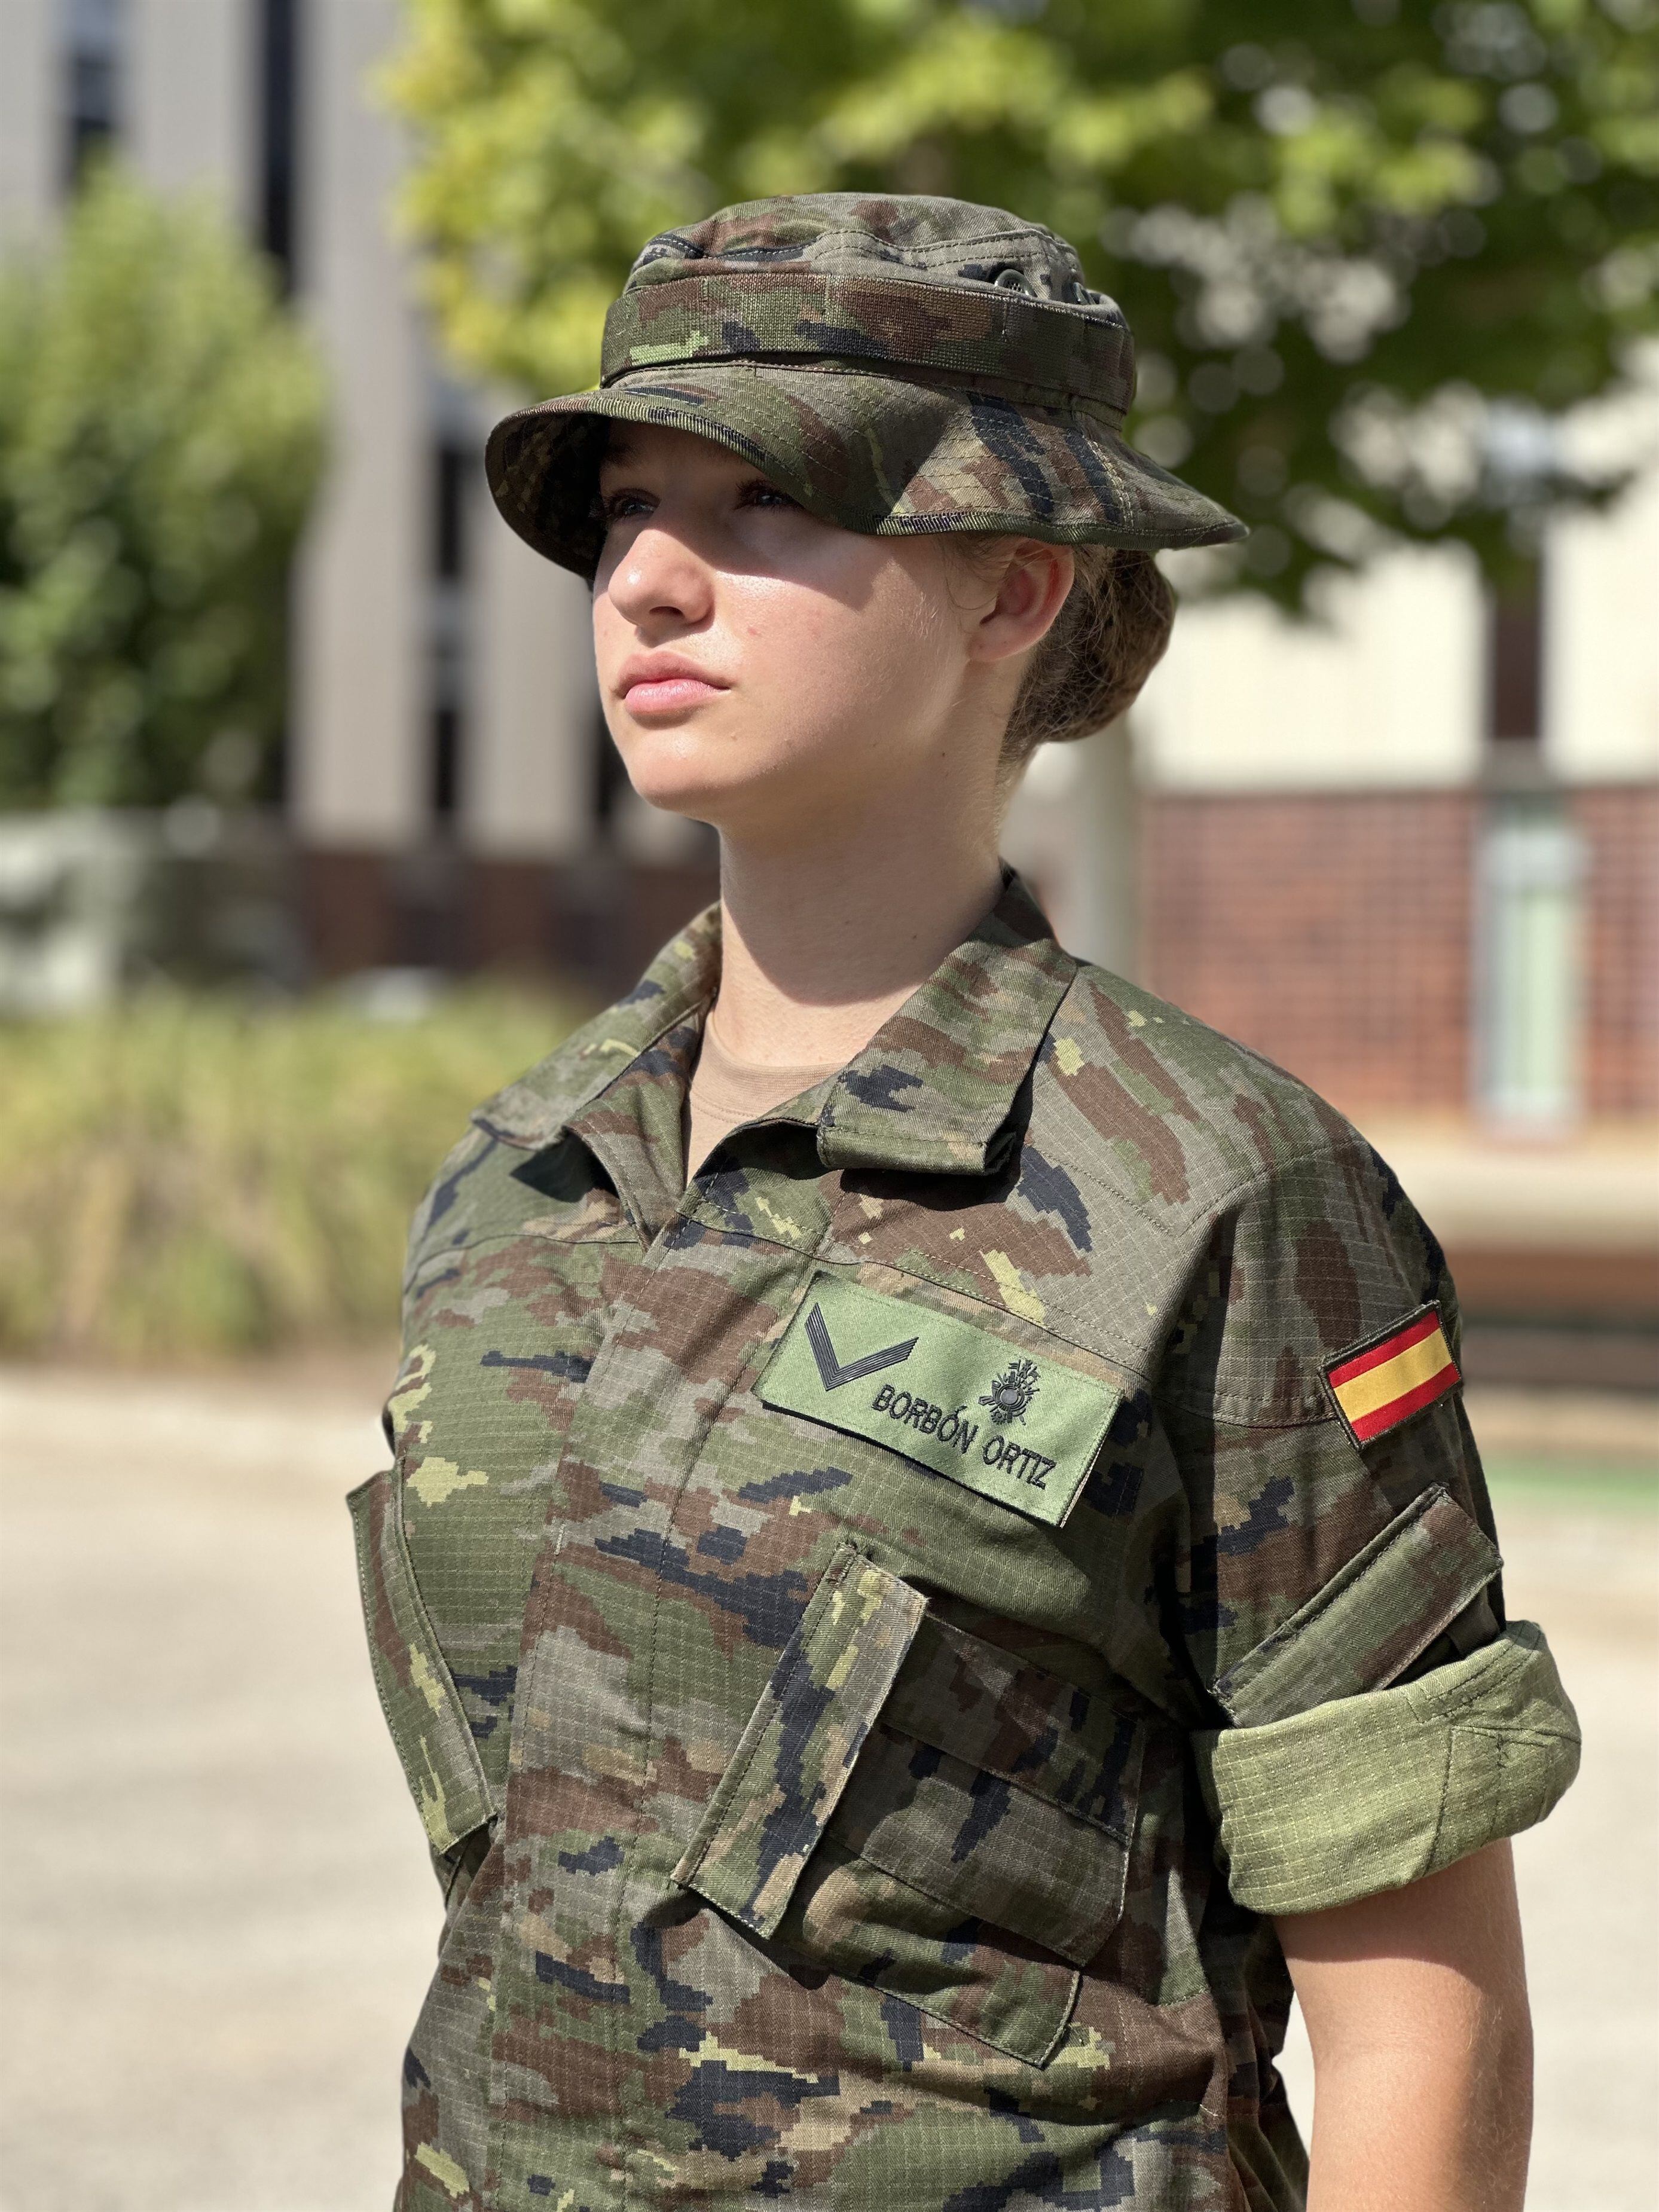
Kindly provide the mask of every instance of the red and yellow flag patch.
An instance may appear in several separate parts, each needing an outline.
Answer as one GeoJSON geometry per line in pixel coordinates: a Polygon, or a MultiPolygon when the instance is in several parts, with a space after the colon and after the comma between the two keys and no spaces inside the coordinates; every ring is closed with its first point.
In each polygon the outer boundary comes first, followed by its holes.
{"type": "Polygon", "coordinates": [[[1437,1306],[1431,1304],[1370,1345],[1342,1355],[1325,1370],[1326,1379],[1338,1412],[1356,1442],[1363,1445],[1382,1436],[1451,1390],[1462,1378],[1443,1334],[1437,1306]]]}

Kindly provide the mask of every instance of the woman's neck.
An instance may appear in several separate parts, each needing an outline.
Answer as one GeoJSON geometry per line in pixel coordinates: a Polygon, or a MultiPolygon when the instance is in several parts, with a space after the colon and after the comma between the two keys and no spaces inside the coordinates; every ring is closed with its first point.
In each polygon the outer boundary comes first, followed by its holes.
{"type": "Polygon", "coordinates": [[[852,1058],[988,912],[1001,890],[992,827],[951,837],[947,824],[920,808],[910,823],[890,824],[886,835],[817,838],[789,850],[759,850],[722,840],[722,973],[714,1017],[727,1052],[750,1062],[790,1066],[836,1065],[852,1058]]]}

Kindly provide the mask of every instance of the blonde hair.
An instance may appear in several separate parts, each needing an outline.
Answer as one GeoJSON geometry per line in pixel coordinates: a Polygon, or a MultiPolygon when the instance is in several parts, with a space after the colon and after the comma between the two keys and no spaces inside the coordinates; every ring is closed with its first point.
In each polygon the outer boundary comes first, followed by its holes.
{"type": "Polygon", "coordinates": [[[1174,594],[1150,553],[1090,543],[1075,546],[1075,580],[1056,620],[1031,655],[1018,693],[1003,744],[1004,766],[1022,765],[1041,744],[1079,740],[1120,716],[1133,704],[1168,646],[1175,614],[1174,594]]]}
{"type": "MultiPolygon", "coordinates": [[[[1174,594],[1150,553],[1094,543],[1073,545],[1074,580],[1061,610],[1027,663],[1003,740],[1003,769],[1021,769],[1041,744],[1080,740],[1120,716],[1132,705],[1167,647],[1175,615],[1174,594]]],[[[979,576],[990,576],[1011,540],[964,534],[945,540],[979,576]]]]}

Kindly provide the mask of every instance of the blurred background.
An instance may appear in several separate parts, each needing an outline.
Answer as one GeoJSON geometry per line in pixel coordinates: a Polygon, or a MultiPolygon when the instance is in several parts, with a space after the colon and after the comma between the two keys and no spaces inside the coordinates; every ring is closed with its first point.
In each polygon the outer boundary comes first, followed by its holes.
{"type": "Polygon", "coordinates": [[[471,1106],[621,989],[715,884],[710,839],[634,801],[598,713],[582,586],[530,554],[495,516],[480,460],[489,424],[521,398],[592,381],[604,307],[652,231],[761,191],[950,191],[1053,222],[1130,313],[1140,359],[1132,437],[1251,522],[1245,546],[1170,561],[1182,606],[1171,652],[1128,722],[1036,759],[1007,837],[1072,948],[1128,973],[1313,1082],[1381,1146],[1446,1244],[1464,1297],[1471,1406],[1493,1479],[1516,1610],[1546,1620],[1589,1730],[1584,1778],[1553,1822],[1519,1846],[1540,2024],[1538,2212],[1659,2209],[1659,1921],[1652,1887],[1659,1719],[1659,14],[1647,0],[1154,0],[1122,10],[1091,0],[0,0],[0,1323],[5,1475],[5,2069],[0,2198],[7,2212],[356,2212],[390,2196],[398,2051],[427,1974],[438,1902],[368,1683],[339,1495],[376,1464],[405,1217],[471,1106]]]}

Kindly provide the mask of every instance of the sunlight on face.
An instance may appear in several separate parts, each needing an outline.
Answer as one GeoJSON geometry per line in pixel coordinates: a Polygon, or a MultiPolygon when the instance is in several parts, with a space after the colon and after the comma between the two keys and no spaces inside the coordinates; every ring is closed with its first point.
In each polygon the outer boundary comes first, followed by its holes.
{"type": "Polygon", "coordinates": [[[946,757],[969,659],[971,595],[937,540],[860,536],[810,517],[739,457],[699,436],[655,427],[619,426],[601,469],[600,489],[608,528],[594,586],[593,620],[599,675],[606,718],[635,788],[648,802],[744,836],[767,836],[806,819],[845,819],[889,795],[912,789],[946,757]]]}

